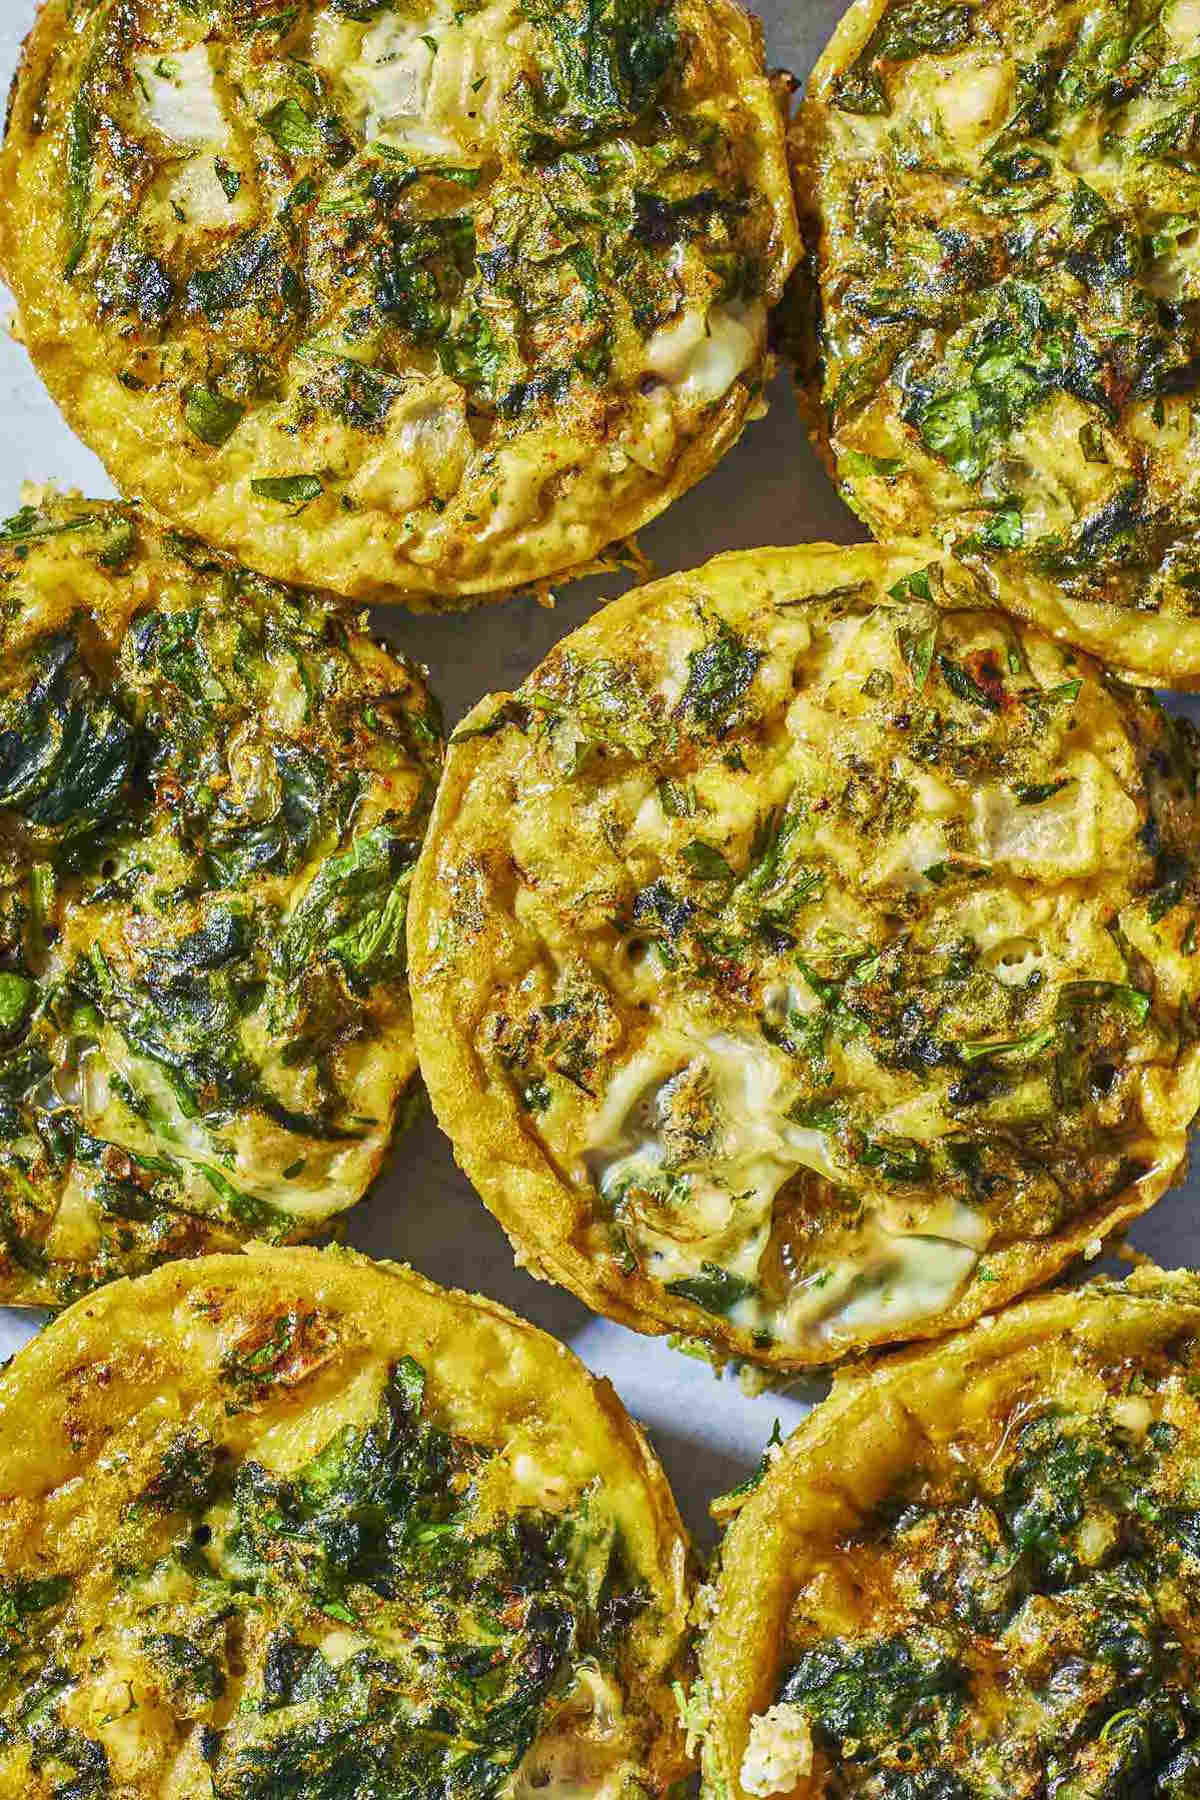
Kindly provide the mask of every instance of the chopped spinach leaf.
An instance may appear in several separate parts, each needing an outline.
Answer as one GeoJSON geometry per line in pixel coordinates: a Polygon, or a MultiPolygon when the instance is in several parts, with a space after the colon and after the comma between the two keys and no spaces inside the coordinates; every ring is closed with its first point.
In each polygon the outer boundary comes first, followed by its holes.
{"type": "Polygon", "coordinates": [[[679,706],[687,716],[723,735],[733,728],[746,694],[762,661],[762,653],[753,649],[724,622],[720,621],[714,636],[699,649],[690,654],[688,681],[679,706]]]}
{"type": "Polygon", "coordinates": [[[705,1262],[697,1275],[683,1278],[667,1283],[665,1291],[674,1296],[687,1300],[715,1315],[727,1315],[741,1301],[754,1292],[754,1285],[744,1278],[713,1263],[705,1262]]]}

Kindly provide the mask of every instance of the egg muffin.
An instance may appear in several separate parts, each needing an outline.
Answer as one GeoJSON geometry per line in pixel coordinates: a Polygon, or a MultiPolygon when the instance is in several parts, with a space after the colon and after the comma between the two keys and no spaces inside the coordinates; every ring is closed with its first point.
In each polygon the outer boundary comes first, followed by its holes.
{"type": "Polygon", "coordinates": [[[418,1089],[406,969],[404,911],[441,761],[440,723],[420,673],[369,635],[356,612],[331,596],[274,585],[182,537],[158,535],[132,507],[48,498],[0,527],[0,1303],[60,1305],[104,1279],[255,1236],[278,1240],[311,1235],[364,1195],[418,1089]]]}
{"type": "Polygon", "coordinates": [[[21,334],[57,402],[123,490],[269,576],[433,608],[582,570],[709,471],[762,406],[768,315],[798,254],[780,83],[765,74],[760,29],[732,0],[416,0],[151,0],[135,6],[44,0],[17,76],[0,170],[0,260],[18,301],[21,334]]]}
{"type": "Polygon", "coordinates": [[[864,1346],[945,1331],[1039,1283],[1150,1205],[1179,1173],[1200,1096],[1196,737],[1148,694],[987,605],[970,573],[917,547],[814,547],[736,554],[624,596],[562,642],[516,694],[485,698],[456,732],[413,889],[409,941],[418,1053],[436,1111],[465,1170],[528,1264],[624,1324],[704,1339],[717,1351],[786,1368],[829,1361],[864,1346]]]}
{"type": "Polygon", "coordinates": [[[671,1681],[681,1667],[689,1596],[687,1544],[662,1470],[612,1390],[551,1339],[490,1302],[440,1290],[413,1274],[337,1251],[255,1249],[166,1267],[79,1301],[0,1374],[0,1794],[21,1800],[119,1794],[125,1800],[364,1800],[368,1797],[531,1800],[537,1792],[657,1797],[684,1768],[671,1681]]]}
{"type": "Polygon", "coordinates": [[[936,1347],[887,1358],[865,1374],[846,1377],[785,1445],[772,1447],[757,1484],[719,1508],[737,1515],[725,1540],[690,1723],[705,1736],[705,1797],[838,1796],[850,1800],[1030,1800],[1048,1793],[1186,1800],[1200,1781],[1200,1668],[1197,1661],[1200,1573],[1196,1504],[1200,1463],[1200,1280],[1146,1270],[1125,1284],[1103,1283],[1026,1302],[936,1347]]]}
{"type": "Polygon", "coordinates": [[[1200,12],[1194,0],[1108,0],[1027,5],[1010,0],[860,0],[847,12],[813,74],[793,137],[795,180],[811,262],[797,295],[796,346],[810,420],[845,497],[878,536],[931,534],[971,561],[1003,604],[1142,681],[1182,686],[1200,684],[1200,456],[1192,425],[1200,384],[1200,12]]]}

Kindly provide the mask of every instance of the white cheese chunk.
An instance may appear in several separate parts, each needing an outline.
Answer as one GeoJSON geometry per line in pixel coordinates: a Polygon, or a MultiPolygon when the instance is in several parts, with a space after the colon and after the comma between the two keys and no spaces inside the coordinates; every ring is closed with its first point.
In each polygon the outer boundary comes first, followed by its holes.
{"type": "Polygon", "coordinates": [[[970,64],[954,69],[938,84],[936,103],[946,130],[954,141],[964,147],[969,147],[996,130],[1008,115],[1011,107],[1014,71],[1012,63],[970,64]]]}
{"type": "Polygon", "coordinates": [[[1148,1400],[1139,1396],[1128,1396],[1114,1403],[1111,1409],[1112,1415],[1117,1425],[1139,1441],[1145,1437],[1154,1419],[1154,1412],[1148,1400]]]}
{"type": "Polygon", "coordinates": [[[1061,880],[1084,875],[1097,867],[1099,848],[1098,800],[1093,784],[1085,779],[1073,779],[1058,793],[1041,802],[1027,805],[1011,789],[996,785],[983,786],[972,796],[972,831],[974,852],[986,861],[1005,865],[1015,874],[1035,879],[1061,880]]]}
{"type": "Polygon", "coordinates": [[[530,1453],[529,1449],[515,1448],[510,1452],[509,1463],[513,1505],[536,1508],[549,1512],[562,1512],[574,1496],[575,1490],[568,1477],[547,1467],[544,1461],[530,1453]]]}
{"type": "Polygon", "coordinates": [[[427,24],[422,20],[388,12],[364,35],[358,59],[345,72],[345,78],[361,109],[361,125],[368,142],[380,136],[395,124],[420,118],[424,112],[436,53],[427,24]]]}
{"type": "Polygon", "coordinates": [[[1200,46],[1200,0],[1174,0],[1164,10],[1161,16],[1163,29],[1173,46],[1192,55],[1200,46]]]}
{"type": "Polygon", "coordinates": [[[196,147],[226,143],[231,129],[220,105],[209,47],[200,43],[185,51],[135,59],[134,70],[148,123],[175,144],[196,147]]]}
{"type": "Polygon", "coordinates": [[[241,221],[249,210],[244,195],[239,193],[231,200],[217,175],[216,160],[213,156],[193,155],[178,165],[168,191],[173,214],[188,227],[209,230],[227,230],[241,221]]]}
{"type": "Polygon", "coordinates": [[[879,853],[863,872],[864,885],[872,889],[897,888],[907,892],[924,891],[928,880],[927,871],[947,861],[952,854],[943,826],[938,821],[918,819],[902,833],[885,841],[879,853]]]}
{"type": "Polygon", "coordinates": [[[319,1653],[329,1668],[338,1668],[370,1645],[370,1639],[351,1630],[341,1629],[327,1633],[318,1646],[319,1653]]]}
{"type": "Polygon", "coordinates": [[[749,1740],[742,1760],[739,1777],[740,1784],[746,1792],[763,1797],[792,1792],[800,1781],[811,1774],[813,1758],[811,1728],[808,1716],[794,1703],[780,1703],[751,1719],[749,1740]]]}

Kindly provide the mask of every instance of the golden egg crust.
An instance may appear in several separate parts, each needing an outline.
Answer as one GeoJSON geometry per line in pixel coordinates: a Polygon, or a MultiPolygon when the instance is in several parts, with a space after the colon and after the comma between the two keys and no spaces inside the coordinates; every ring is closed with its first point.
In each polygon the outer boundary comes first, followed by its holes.
{"type": "Polygon", "coordinates": [[[936,538],[976,567],[998,601],[1137,680],[1183,688],[1200,685],[1200,458],[1194,424],[1200,392],[1200,15],[1193,0],[1066,0],[858,0],[844,16],[810,80],[790,141],[808,263],[788,307],[806,414],[843,495],[882,541],[899,532],[936,538]]]}
{"type": "Polygon", "coordinates": [[[671,1681],[683,1674],[690,1575],[687,1543],[662,1469],[607,1382],[595,1380],[565,1348],[490,1301],[441,1290],[411,1272],[340,1251],[251,1248],[248,1254],[205,1257],[111,1285],[65,1312],[0,1374],[0,1796],[29,1800],[89,1794],[120,1800],[361,1800],[367,1795],[482,1800],[575,1792],[650,1800],[686,1770],[671,1681]]]}
{"type": "Polygon", "coordinates": [[[272,577],[428,608],[495,596],[587,568],[709,471],[763,406],[768,319],[799,252],[786,151],[782,84],[764,72],[760,27],[731,0],[417,0],[44,0],[17,74],[0,168],[0,255],[31,356],[72,426],[102,458],[120,489],[272,577]]]}
{"type": "Polygon", "coordinates": [[[364,1195],[419,1092],[406,973],[405,909],[441,763],[441,725],[421,672],[368,634],[363,617],[339,598],[271,583],[184,537],[159,534],[133,507],[44,497],[0,528],[0,1304],[61,1305],[106,1279],[250,1238],[310,1238],[364,1195]]]}
{"type": "Polygon", "coordinates": [[[623,596],[558,645],[516,694],[485,698],[456,731],[413,889],[408,938],[418,1053],[436,1111],[461,1164],[530,1267],[636,1329],[700,1337],[717,1351],[788,1369],[961,1324],[1039,1283],[1152,1203],[1181,1171],[1199,1090],[1195,747],[1192,729],[1091,660],[986,606],[970,573],[921,546],[811,547],[737,554],[623,596]]]}
{"type": "Polygon", "coordinates": [[[771,1446],[757,1477],[715,1509],[733,1520],[723,1544],[688,1722],[703,1742],[705,1800],[834,1795],[850,1800],[970,1800],[1000,1793],[1022,1800],[1050,1792],[1190,1797],[1200,1771],[1199,1642],[1200,1554],[1195,1505],[1200,1467],[1200,1279],[1145,1269],[1123,1284],[1105,1281],[1021,1303],[934,1347],[891,1356],[835,1382],[832,1394],[785,1443],[771,1446]]]}

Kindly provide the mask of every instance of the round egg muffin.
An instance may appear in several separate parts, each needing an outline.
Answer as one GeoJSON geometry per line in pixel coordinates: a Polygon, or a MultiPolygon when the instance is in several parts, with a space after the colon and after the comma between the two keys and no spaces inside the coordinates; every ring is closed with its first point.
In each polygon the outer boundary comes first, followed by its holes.
{"type": "Polygon", "coordinates": [[[131,507],[48,498],[0,527],[0,1304],[63,1304],[97,1282],[208,1248],[310,1235],[363,1196],[417,1090],[404,931],[409,888],[441,761],[440,726],[420,673],[367,634],[356,612],[328,595],[277,586],[183,538],[158,536],[131,507]]]}
{"type": "Polygon", "coordinates": [[[1179,1173],[1200,1095],[1200,907],[1195,736],[1146,693],[981,603],[971,576],[928,550],[819,546],[733,555],[623,597],[561,643],[515,695],[485,698],[456,733],[413,888],[409,940],[418,1053],[436,1111],[465,1170],[528,1264],[626,1325],[698,1337],[725,1352],[785,1368],[822,1363],[867,1345],[939,1332],[1007,1302],[1149,1207],[1179,1173]]]}
{"type": "Polygon", "coordinates": [[[685,1770],[671,1681],[681,1670],[689,1596],[687,1547],[665,1476],[616,1396],[560,1345],[490,1302],[440,1290],[416,1276],[339,1251],[253,1249],[249,1256],[212,1256],[111,1286],[65,1313],[0,1375],[0,1793],[17,1800],[113,1795],[126,1800],[533,1800],[538,1793],[650,1800],[685,1770]]]}
{"type": "Polygon", "coordinates": [[[811,422],[845,496],[877,535],[935,535],[978,567],[1001,602],[1140,679],[1182,686],[1200,683],[1200,457],[1193,422],[1200,392],[1200,17],[1195,0],[1034,3],[998,0],[859,0],[846,14],[812,77],[793,138],[795,177],[811,264],[800,291],[796,343],[811,422]]]}
{"type": "Polygon", "coordinates": [[[1200,1280],[1145,1270],[1124,1285],[1103,1283],[1026,1302],[932,1349],[886,1358],[869,1373],[845,1378],[785,1445],[771,1447],[757,1482],[716,1509],[738,1514],[725,1540],[689,1723],[704,1736],[705,1800],[789,1795],[795,1800],[1037,1800],[1048,1794],[1188,1800],[1200,1790],[1200,1514],[1200,1280]]]}
{"type": "Polygon", "coordinates": [[[72,426],[100,454],[121,488],[270,576],[433,607],[581,571],[709,471],[762,405],[768,317],[799,250],[784,144],[783,85],[765,75],[759,27],[730,0],[423,0],[139,0],[138,4],[44,0],[18,74],[0,169],[0,259],[18,302],[22,338],[72,426]]]}

